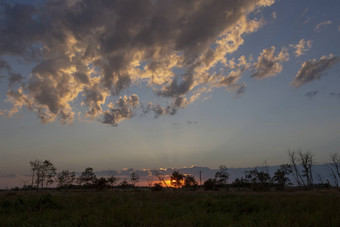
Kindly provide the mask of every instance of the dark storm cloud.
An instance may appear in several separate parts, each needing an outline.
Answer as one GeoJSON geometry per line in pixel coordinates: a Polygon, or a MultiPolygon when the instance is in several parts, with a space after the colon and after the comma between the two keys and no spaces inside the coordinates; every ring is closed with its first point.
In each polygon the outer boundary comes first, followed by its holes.
{"type": "MultiPolygon", "coordinates": [[[[158,116],[165,114],[174,114],[178,108],[183,108],[198,98],[202,91],[210,91],[209,72],[218,62],[224,67],[228,67],[224,56],[237,50],[243,43],[242,35],[255,31],[264,24],[263,21],[247,18],[250,13],[262,7],[273,5],[274,0],[250,0],[238,1],[228,0],[224,1],[216,0],[166,0],[162,1],[116,0],[51,0],[38,6],[28,4],[0,3],[0,50],[0,57],[11,55],[36,64],[27,83],[21,85],[20,95],[27,101],[15,100],[15,96],[8,97],[14,107],[9,112],[16,112],[20,107],[29,103],[30,107],[44,123],[58,119],[65,123],[72,123],[75,113],[71,104],[78,98],[82,98],[82,104],[89,108],[84,115],[94,118],[99,116],[105,119],[101,122],[115,125],[123,119],[130,119],[135,106],[128,104],[127,108],[119,106],[106,111],[107,98],[114,96],[119,102],[131,99],[118,96],[133,85],[145,81],[152,87],[156,95],[170,99],[171,104],[164,107],[155,104],[148,108],[158,116]],[[174,73],[174,68],[180,69],[183,73],[174,73]]],[[[8,76],[11,84],[22,81],[22,76],[13,72],[8,76]]],[[[219,84],[226,87],[237,81],[239,76],[234,81],[219,84]]],[[[271,74],[266,72],[264,76],[271,74]]]]}
{"type": "Polygon", "coordinates": [[[28,55],[33,49],[32,44],[42,38],[43,33],[46,28],[45,23],[46,21],[40,19],[39,11],[34,6],[27,4],[9,4],[2,1],[0,4],[0,33],[2,34],[0,37],[0,55],[8,54],[21,55],[28,55]]]}

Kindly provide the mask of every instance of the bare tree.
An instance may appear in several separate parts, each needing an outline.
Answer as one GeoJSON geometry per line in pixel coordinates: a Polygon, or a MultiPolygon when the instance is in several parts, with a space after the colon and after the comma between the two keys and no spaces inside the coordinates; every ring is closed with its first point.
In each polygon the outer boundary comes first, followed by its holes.
{"type": "Polygon", "coordinates": [[[37,160],[33,161],[30,161],[31,168],[32,172],[32,184],[31,182],[32,187],[34,187],[35,179],[36,172],[38,169],[41,163],[41,161],[37,160]]]}
{"type": "Polygon", "coordinates": [[[45,182],[45,188],[48,188],[46,187],[54,182],[54,180],[53,180],[57,173],[56,174],[56,169],[52,163],[50,161],[46,160],[43,162],[42,171],[42,177],[43,175],[42,183],[45,182]]]}
{"type": "Polygon", "coordinates": [[[313,160],[313,155],[308,151],[303,153],[302,151],[299,151],[298,155],[299,155],[300,162],[302,166],[303,170],[303,172],[302,176],[306,178],[307,185],[310,187],[313,186],[313,174],[312,169],[314,158],[313,160]]]}
{"type": "Polygon", "coordinates": [[[333,180],[335,187],[339,187],[340,171],[340,159],[339,154],[335,153],[334,153],[330,155],[331,162],[332,163],[328,164],[328,168],[330,169],[333,180]]]}
{"type": "Polygon", "coordinates": [[[316,176],[317,177],[315,177],[319,184],[320,184],[324,185],[324,181],[321,175],[319,174],[321,173],[317,173],[316,176]]]}
{"type": "Polygon", "coordinates": [[[294,150],[292,151],[289,150],[288,153],[290,162],[291,162],[292,169],[292,173],[296,182],[297,183],[299,187],[304,186],[305,186],[305,183],[302,177],[298,167],[299,163],[299,159],[294,150]]]}
{"type": "Polygon", "coordinates": [[[152,174],[158,178],[160,183],[162,184],[163,182],[164,184],[168,189],[169,187],[166,182],[165,180],[165,176],[164,174],[160,174],[162,173],[158,170],[152,170],[152,174]]]}
{"type": "Polygon", "coordinates": [[[296,182],[297,182],[298,186],[304,186],[312,187],[314,183],[314,181],[312,167],[314,163],[314,159],[312,154],[308,151],[303,153],[300,149],[297,153],[293,150],[294,151],[289,151],[288,153],[292,168],[292,172],[296,182]]]}

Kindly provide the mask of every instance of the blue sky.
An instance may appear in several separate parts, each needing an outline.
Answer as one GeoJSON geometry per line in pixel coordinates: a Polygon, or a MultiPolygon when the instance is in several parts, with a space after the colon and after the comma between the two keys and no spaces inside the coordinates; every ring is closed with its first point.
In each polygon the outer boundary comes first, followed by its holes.
{"type": "Polygon", "coordinates": [[[141,10],[140,1],[129,1],[129,5],[113,1],[112,5],[106,7],[101,0],[92,6],[87,0],[73,4],[69,1],[49,1],[45,4],[20,1],[0,4],[0,30],[3,35],[0,39],[0,60],[2,60],[0,92],[0,156],[0,174],[29,172],[29,160],[49,159],[60,169],[82,170],[90,165],[96,170],[130,168],[161,168],[197,165],[215,168],[222,164],[231,167],[246,167],[260,165],[265,159],[270,166],[288,162],[287,150],[300,149],[313,152],[317,163],[327,162],[330,153],[339,152],[340,118],[340,43],[340,2],[335,0],[293,1],[248,1],[235,4],[229,0],[217,7],[214,1],[192,4],[145,1],[145,9],[141,10]],[[221,54],[217,53],[218,40],[220,40],[221,54]],[[100,95],[107,98],[105,102],[100,102],[100,95]],[[235,46],[222,46],[229,41],[235,46]],[[212,58],[217,61],[213,64],[207,60],[212,58]],[[116,102],[121,96],[121,104],[116,102]],[[242,55],[245,61],[238,60],[242,55]],[[18,110],[12,109],[17,104],[18,110]],[[25,15],[32,19],[28,21],[25,15]]]}

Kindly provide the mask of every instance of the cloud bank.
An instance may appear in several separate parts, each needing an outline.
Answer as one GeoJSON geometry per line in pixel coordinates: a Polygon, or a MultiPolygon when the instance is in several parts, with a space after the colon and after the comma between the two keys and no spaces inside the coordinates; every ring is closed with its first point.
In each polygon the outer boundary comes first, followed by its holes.
{"type": "MultiPolygon", "coordinates": [[[[0,62],[0,70],[5,72],[9,81],[7,99],[14,107],[5,113],[10,117],[24,106],[35,112],[43,124],[58,119],[64,124],[72,123],[77,111],[74,103],[81,102],[81,108],[87,109],[80,114],[92,119],[98,119],[107,124],[116,125],[121,121],[133,117],[136,108],[144,103],[144,111],[154,111],[156,117],[165,114],[174,114],[178,108],[183,108],[198,99],[202,93],[210,91],[212,87],[226,87],[242,93],[246,85],[238,83],[241,74],[248,66],[245,59],[239,59],[238,66],[230,67],[225,55],[233,53],[244,43],[243,36],[248,33],[254,32],[264,25],[264,21],[249,17],[251,13],[273,4],[275,0],[247,0],[241,1],[197,0],[193,1],[169,0],[160,1],[148,0],[144,1],[132,0],[93,1],[89,0],[51,0],[39,6],[2,2],[0,4],[0,34],[0,62]],[[136,94],[129,95],[129,88],[139,84],[145,85],[153,90],[155,95],[168,100],[168,104],[153,103],[148,100],[143,100],[136,94]],[[15,73],[4,59],[9,56],[16,57],[20,60],[35,64],[28,78],[24,78],[19,74],[15,73]],[[211,72],[213,68],[223,73],[217,75],[211,72]]],[[[288,57],[281,52],[272,63],[266,61],[268,55],[273,55],[272,48],[262,54],[257,67],[258,72],[253,77],[260,78],[270,76],[282,70],[278,62],[288,57]]]]}

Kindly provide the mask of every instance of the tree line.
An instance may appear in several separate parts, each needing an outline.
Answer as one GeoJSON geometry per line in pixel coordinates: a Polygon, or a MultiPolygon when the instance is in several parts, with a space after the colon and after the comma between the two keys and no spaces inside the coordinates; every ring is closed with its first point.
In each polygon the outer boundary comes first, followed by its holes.
{"type": "MultiPolygon", "coordinates": [[[[237,178],[232,182],[228,183],[230,176],[228,169],[225,165],[221,165],[215,174],[214,178],[210,178],[199,184],[193,175],[187,174],[183,174],[178,171],[173,171],[170,177],[170,185],[165,181],[166,176],[156,169],[151,171],[152,176],[158,178],[159,182],[149,186],[156,190],[163,190],[164,187],[169,188],[182,188],[194,190],[201,188],[208,190],[217,190],[223,188],[233,187],[238,188],[249,188],[255,190],[265,190],[274,187],[278,190],[284,190],[287,186],[303,189],[309,189],[317,187],[334,187],[339,188],[340,172],[340,154],[332,154],[330,157],[330,163],[328,163],[329,174],[331,181],[327,178],[325,183],[320,175],[313,172],[314,157],[312,153],[299,151],[288,151],[289,163],[282,164],[274,173],[271,177],[267,165],[255,168],[245,172],[243,177],[237,178]],[[318,180],[317,185],[314,180],[318,180]]],[[[113,174],[107,177],[97,177],[92,167],[87,168],[77,177],[74,171],[64,170],[58,173],[56,168],[51,161],[47,160],[44,161],[36,160],[30,162],[31,172],[32,172],[30,185],[25,185],[24,188],[29,189],[41,190],[54,186],[59,189],[82,188],[87,188],[106,189],[115,187],[126,188],[131,188],[136,186],[140,179],[138,175],[135,171],[131,171],[129,179],[121,179],[113,174]]]]}

